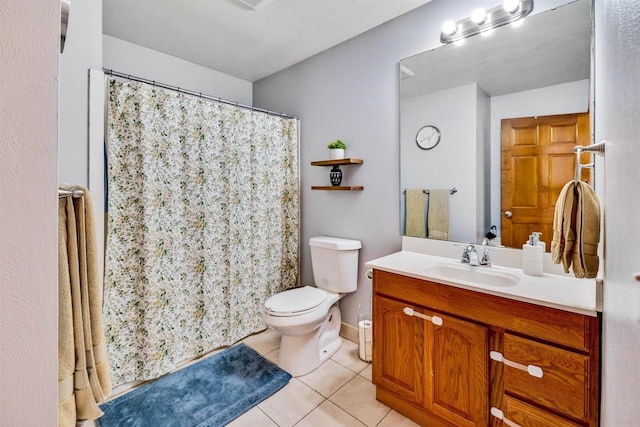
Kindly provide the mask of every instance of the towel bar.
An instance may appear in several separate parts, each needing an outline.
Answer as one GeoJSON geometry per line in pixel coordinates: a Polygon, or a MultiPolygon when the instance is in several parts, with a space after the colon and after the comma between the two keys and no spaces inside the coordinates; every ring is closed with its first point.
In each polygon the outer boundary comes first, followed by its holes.
{"type": "MultiPolygon", "coordinates": [[[[458,191],[455,187],[449,190],[449,194],[451,195],[455,194],[458,191]]],[[[423,190],[424,194],[430,194],[430,190],[425,189],[423,190]]],[[[406,194],[407,189],[405,189],[401,192],[404,194],[406,194]]]]}
{"type": "Polygon", "coordinates": [[[581,155],[583,152],[594,153],[599,155],[604,156],[605,152],[605,147],[606,141],[601,141],[600,143],[594,144],[587,146],[576,146],[573,150],[576,154],[576,163],[574,177],[574,182],[579,183],[582,169],[587,168],[593,168],[595,163],[581,164],[581,155]]]}
{"type": "Polygon", "coordinates": [[[69,190],[62,189],[58,189],[58,197],[60,198],[69,197],[78,198],[83,196],[84,194],[83,190],[76,188],[69,190]]]}

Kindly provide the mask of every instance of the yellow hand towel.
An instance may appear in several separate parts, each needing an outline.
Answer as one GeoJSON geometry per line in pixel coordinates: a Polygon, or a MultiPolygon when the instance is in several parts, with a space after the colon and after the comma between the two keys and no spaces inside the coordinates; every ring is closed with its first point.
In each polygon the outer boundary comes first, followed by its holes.
{"type": "Polygon", "coordinates": [[[432,239],[444,240],[448,240],[449,236],[449,203],[450,191],[446,189],[434,190],[433,189],[429,191],[429,203],[427,219],[428,229],[428,237],[432,239]]]}
{"type": "Polygon", "coordinates": [[[573,259],[573,251],[576,239],[575,226],[574,222],[575,218],[576,200],[574,191],[575,185],[573,180],[565,185],[561,191],[555,206],[553,229],[553,238],[551,244],[551,251],[553,262],[557,264],[562,263],[565,273],[568,273],[573,259]]]}
{"type": "Polygon", "coordinates": [[[597,253],[600,235],[600,205],[595,191],[586,182],[581,182],[576,185],[578,197],[576,216],[576,231],[577,235],[576,250],[574,251],[573,268],[575,276],[579,278],[595,278],[598,272],[599,260],[597,253]]]}
{"type": "Polygon", "coordinates": [[[571,181],[564,186],[557,201],[554,214],[553,231],[553,239],[551,245],[551,252],[554,263],[562,263],[566,274],[572,266],[575,277],[580,278],[591,278],[596,277],[599,264],[597,253],[600,234],[600,208],[598,199],[592,188],[584,182],[575,183],[571,181]]]}
{"type": "Polygon", "coordinates": [[[426,215],[426,211],[425,207],[426,203],[426,195],[423,188],[410,188],[406,190],[405,221],[405,236],[418,237],[422,238],[426,237],[426,224],[425,219],[426,215]]]}
{"type": "Polygon", "coordinates": [[[79,198],[66,197],[59,200],[59,381],[59,426],[75,426],[77,419],[95,419],[103,414],[97,404],[104,401],[111,394],[111,386],[102,318],[102,278],[98,275],[93,209],[90,196],[87,190],[78,186],[61,186],[66,189],[79,188],[84,191],[84,196],[79,198]]]}

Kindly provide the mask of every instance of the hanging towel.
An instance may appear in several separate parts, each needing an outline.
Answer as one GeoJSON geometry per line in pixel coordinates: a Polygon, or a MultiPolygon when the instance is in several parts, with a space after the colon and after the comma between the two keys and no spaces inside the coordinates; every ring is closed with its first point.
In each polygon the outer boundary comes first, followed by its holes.
{"type": "Polygon", "coordinates": [[[59,426],[76,426],[76,420],[95,419],[103,414],[97,404],[105,401],[111,392],[111,386],[102,318],[102,280],[98,273],[95,228],[92,203],[88,191],[80,186],[60,186],[64,189],[79,188],[84,191],[84,196],[79,198],[66,197],[59,200],[58,284],[59,288],[59,354],[58,358],[59,370],[59,426]]]}
{"type": "Polygon", "coordinates": [[[446,189],[441,189],[433,190],[429,190],[429,197],[427,221],[428,225],[428,237],[432,239],[445,240],[449,240],[449,204],[450,190],[446,189]]]}
{"type": "Polygon", "coordinates": [[[425,207],[426,203],[426,195],[423,188],[408,188],[406,192],[405,221],[405,236],[414,237],[426,238],[426,223],[425,219],[426,215],[426,211],[425,207]]]}
{"type": "Polygon", "coordinates": [[[556,203],[553,226],[553,239],[551,245],[552,260],[557,264],[562,263],[565,273],[569,272],[571,267],[576,278],[593,278],[597,275],[599,264],[597,252],[600,236],[600,207],[598,199],[593,189],[585,182],[575,182],[571,181],[564,186],[556,203]]]}

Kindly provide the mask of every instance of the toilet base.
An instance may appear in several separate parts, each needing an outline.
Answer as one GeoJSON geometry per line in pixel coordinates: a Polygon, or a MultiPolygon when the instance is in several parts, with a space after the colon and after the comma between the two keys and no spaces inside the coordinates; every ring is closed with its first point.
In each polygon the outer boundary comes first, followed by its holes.
{"type": "Polygon", "coordinates": [[[295,377],[307,374],[315,369],[334,354],[335,354],[342,344],[342,340],[339,335],[341,323],[341,315],[337,303],[331,307],[327,316],[320,327],[307,334],[295,336],[286,335],[282,335],[278,359],[278,366],[295,377]]]}

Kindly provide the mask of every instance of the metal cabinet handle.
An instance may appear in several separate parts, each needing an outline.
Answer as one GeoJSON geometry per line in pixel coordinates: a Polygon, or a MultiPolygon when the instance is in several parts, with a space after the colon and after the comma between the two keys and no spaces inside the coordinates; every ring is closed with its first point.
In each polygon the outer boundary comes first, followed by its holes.
{"type": "Polygon", "coordinates": [[[507,211],[504,212],[504,216],[507,218],[512,218],[512,215],[513,217],[512,211],[507,210],[507,211]]]}
{"type": "Polygon", "coordinates": [[[408,315],[409,316],[414,316],[429,321],[435,325],[438,326],[442,326],[443,324],[443,320],[441,317],[437,316],[430,316],[417,312],[416,312],[411,308],[406,306],[403,310],[404,314],[408,315]]]}
{"type": "Polygon", "coordinates": [[[495,361],[501,362],[510,367],[528,372],[532,376],[538,378],[542,378],[544,374],[543,368],[535,365],[525,365],[506,359],[500,352],[494,351],[490,351],[490,358],[495,361]]]}
{"type": "Polygon", "coordinates": [[[495,407],[491,407],[490,411],[491,415],[503,421],[504,424],[511,427],[523,427],[504,417],[504,415],[503,411],[495,407]]]}

